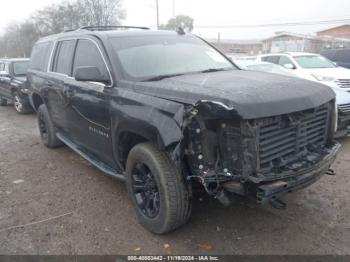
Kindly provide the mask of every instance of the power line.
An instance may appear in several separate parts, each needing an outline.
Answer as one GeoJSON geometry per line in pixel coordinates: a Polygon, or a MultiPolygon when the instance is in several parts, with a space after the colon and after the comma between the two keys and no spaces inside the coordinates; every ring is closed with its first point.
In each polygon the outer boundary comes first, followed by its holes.
{"type": "Polygon", "coordinates": [[[288,26],[309,25],[319,25],[323,24],[344,23],[350,23],[350,18],[347,18],[343,19],[334,19],[330,20],[310,21],[296,21],[275,23],[255,24],[242,24],[222,25],[195,25],[196,28],[239,28],[260,27],[267,27],[284,26],[288,26]]]}

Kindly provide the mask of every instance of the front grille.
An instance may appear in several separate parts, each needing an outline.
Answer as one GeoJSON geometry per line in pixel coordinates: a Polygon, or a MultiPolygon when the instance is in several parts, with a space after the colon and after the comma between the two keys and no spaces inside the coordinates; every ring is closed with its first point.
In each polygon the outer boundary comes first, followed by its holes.
{"type": "Polygon", "coordinates": [[[260,169],[262,169],[273,166],[279,166],[287,163],[307,153],[310,146],[317,147],[325,144],[327,137],[328,124],[330,108],[331,108],[329,104],[327,104],[317,108],[286,115],[260,120],[259,127],[259,140],[260,169]]]}
{"type": "Polygon", "coordinates": [[[342,105],[338,105],[337,108],[338,106],[338,111],[339,113],[348,114],[350,113],[350,104],[344,104],[342,105]]]}
{"type": "Polygon", "coordinates": [[[335,81],[338,86],[342,88],[350,88],[350,79],[338,79],[335,81]]]}

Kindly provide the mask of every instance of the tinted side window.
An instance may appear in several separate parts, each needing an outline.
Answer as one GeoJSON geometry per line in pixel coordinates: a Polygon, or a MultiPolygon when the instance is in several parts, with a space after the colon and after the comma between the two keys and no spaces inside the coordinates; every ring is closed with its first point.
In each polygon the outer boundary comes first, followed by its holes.
{"type": "Polygon", "coordinates": [[[40,43],[35,45],[32,50],[30,61],[30,69],[33,69],[42,71],[46,71],[48,63],[51,47],[51,42],[47,42],[43,43],[40,43]]]}
{"type": "Polygon", "coordinates": [[[273,64],[278,64],[280,56],[268,56],[266,57],[262,57],[262,58],[261,60],[266,62],[275,63],[273,64]]]}
{"type": "Polygon", "coordinates": [[[88,40],[79,40],[77,45],[74,62],[73,71],[74,73],[75,68],[83,66],[95,66],[100,70],[101,74],[105,76],[109,76],[108,73],[107,69],[100,52],[96,46],[92,41],[88,40]]]}
{"type": "Polygon", "coordinates": [[[66,41],[62,41],[58,42],[57,46],[53,63],[52,71],[55,72],[71,76],[72,66],[72,61],[75,45],[75,40],[64,40],[66,41]]]}
{"type": "Polygon", "coordinates": [[[350,50],[338,50],[336,54],[335,55],[334,61],[335,59],[335,61],[344,62],[350,63],[350,50]]]}

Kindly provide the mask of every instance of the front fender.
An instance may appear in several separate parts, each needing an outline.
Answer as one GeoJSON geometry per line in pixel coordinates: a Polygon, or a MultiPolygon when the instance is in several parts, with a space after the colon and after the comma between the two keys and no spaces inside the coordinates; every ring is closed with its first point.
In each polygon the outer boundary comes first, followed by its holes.
{"type": "Polygon", "coordinates": [[[185,109],[183,104],[168,100],[133,92],[129,90],[125,90],[120,89],[116,98],[111,101],[112,130],[114,130],[114,144],[118,145],[119,135],[124,132],[132,132],[141,136],[150,141],[154,142],[158,147],[162,149],[180,141],[183,137],[182,127],[183,123],[183,118],[185,109]]]}

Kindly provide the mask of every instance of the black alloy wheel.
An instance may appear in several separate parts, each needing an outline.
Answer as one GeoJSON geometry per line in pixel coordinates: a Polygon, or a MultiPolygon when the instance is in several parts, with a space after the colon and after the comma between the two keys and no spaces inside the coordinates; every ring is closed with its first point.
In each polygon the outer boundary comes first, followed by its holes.
{"type": "Polygon", "coordinates": [[[135,201],[138,207],[142,213],[146,216],[150,218],[154,218],[159,214],[160,206],[160,197],[158,187],[152,173],[145,163],[137,163],[134,168],[132,172],[131,183],[132,181],[132,190],[135,201]]]}
{"type": "Polygon", "coordinates": [[[135,145],[129,152],[126,165],[126,184],[129,195],[133,203],[140,224],[150,231],[157,234],[163,234],[173,230],[188,222],[191,212],[192,195],[191,184],[186,182],[180,171],[166,152],[160,149],[152,143],[145,142],[135,145]]]}

